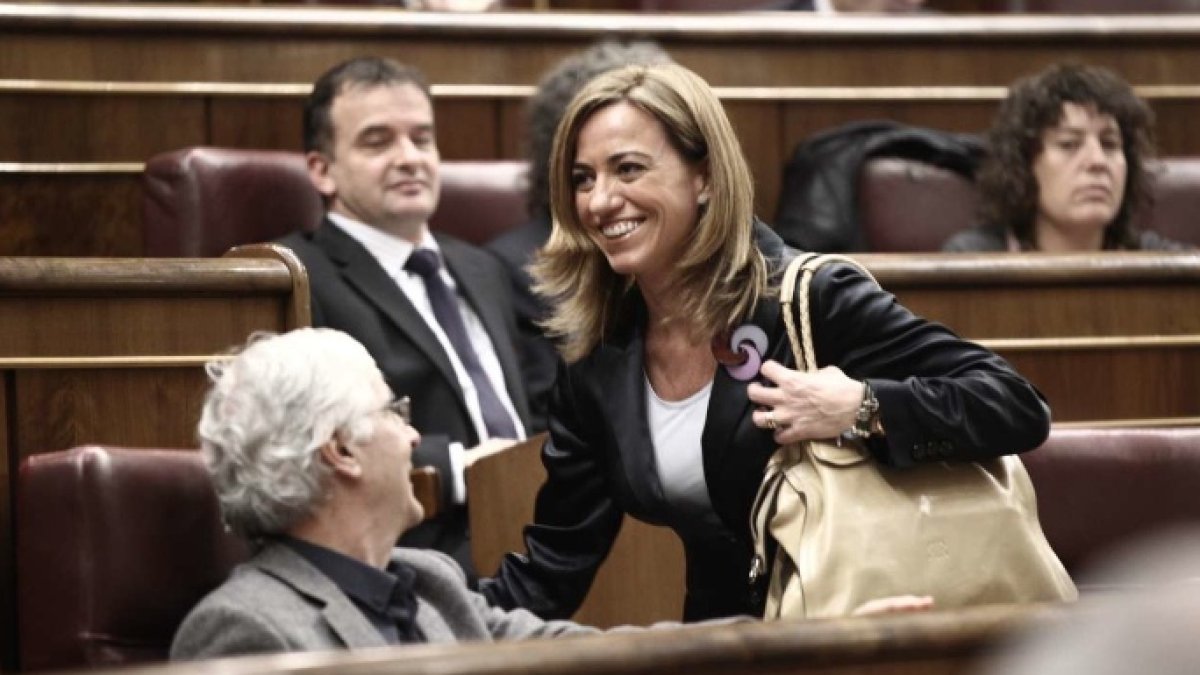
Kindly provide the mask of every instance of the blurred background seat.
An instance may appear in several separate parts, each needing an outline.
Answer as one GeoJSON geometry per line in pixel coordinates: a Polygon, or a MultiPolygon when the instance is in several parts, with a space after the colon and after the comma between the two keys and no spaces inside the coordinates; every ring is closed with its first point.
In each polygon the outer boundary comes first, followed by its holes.
{"type": "MultiPolygon", "coordinates": [[[[216,257],[235,245],[273,240],[296,230],[313,230],[320,224],[324,210],[320,196],[309,180],[303,155],[294,152],[195,147],[157,155],[146,163],[143,175],[143,228],[145,255],[157,257],[216,257]]],[[[480,246],[526,220],[524,161],[448,161],[441,164],[441,194],[439,206],[430,223],[431,228],[480,246]]]]}
{"type": "Polygon", "coordinates": [[[244,541],[223,529],[217,501],[199,452],[186,450],[130,449],[89,446],[28,457],[20,468],[17,486],[16,568],[18,592],[19,657],[22,670],[59,669],[165,660],[175,629],[195,603],[223,581],[233,566],[248,556],[244,541]]]}

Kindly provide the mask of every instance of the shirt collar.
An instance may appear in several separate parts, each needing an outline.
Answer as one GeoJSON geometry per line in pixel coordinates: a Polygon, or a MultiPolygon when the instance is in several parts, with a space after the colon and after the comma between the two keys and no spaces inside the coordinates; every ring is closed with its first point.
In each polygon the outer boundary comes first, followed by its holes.
{"type": "MultiPolygon", "coordinates": [[[[390,572],[374,567],[356,559],[326,547],[292,537],[283,536],[282,542],[306,560],[332,581],[347,596],[379,613],[385,613],[398,586],[402,580],[390,572]]],[[[407,579],[410,587],[413,579],[407,579]]]]}
{"type": "MultiPolygon", "coordinates": [[[[338,213],[330,212],[326,216],[336,225],[361,244],[387,270],[402,270],[415,247],[412,242],[381,229],[361,222],[338,213]]],[[[418,247],[436,251],[441,254],[436,240],[425,227],[418,247]]]]}

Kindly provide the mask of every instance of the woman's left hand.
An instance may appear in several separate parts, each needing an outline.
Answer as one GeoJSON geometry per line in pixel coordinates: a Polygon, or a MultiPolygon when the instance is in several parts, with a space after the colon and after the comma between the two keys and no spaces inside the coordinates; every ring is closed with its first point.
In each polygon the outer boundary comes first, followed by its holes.
{"type": "Polygon", "coordinates": [[[853,426],[863,398],[863,383],[847,377],[837,366],[827,366],[812,374],[790,369],[773,360],[767,360],[759,372],[776,386],[770,387],[754,382],[748,385],[748,397],[761,408],[753,413],[753,422],[761,428],[775,427],[774,440],[781,445],[801,441],[836,437],[853,426]]]}

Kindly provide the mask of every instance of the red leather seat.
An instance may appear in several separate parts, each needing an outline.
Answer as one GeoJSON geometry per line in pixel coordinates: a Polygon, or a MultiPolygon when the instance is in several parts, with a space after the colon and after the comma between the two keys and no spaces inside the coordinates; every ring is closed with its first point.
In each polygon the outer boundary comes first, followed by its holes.
{"type": "MultiPolygon", "coordinates": [[[[860,172],[858,188],[859,215],[868,250],[872,252],[905,252],[938,251],[950,236],[977,223],[978,194],[974,184],[958,173],[914,160],[888,157],[868,159],[860,172]]],[[[1152,205],[1133,214],[1136,227],[1157,231],[1167,238],[1200,246],[1200,221],[1195,217],[1200,211],[1200,158],[1172,157],[1150,164],[1152,205]]]]}
{"type": "MultiPolygon", "coordinates": [[[[145,255],[169,257],[217,257],[235,245],[273,240],[295,230],[313,229],[319,225],[324,211],[321,198],[309,180],[303,155],[291,152],[194,147],[162,154],[149,159],[143,171],[143,230],[145,255]]],[[[517,161],[442,162],[441,166],[441,200],[430,227],[478,245],[526,221],[525,163],[517,161]]]]}
{"type": "Polygon", "coordinates": [[[866,160],[860,173],[858,200],[861,223],[869,252],[906,252],[939,251],[946,240],[975,221],[978,197],[974,183],[957,172],[918,161],[887,157],[866,160]]]}
{"type": "Polygon", "coordinates": [[[1166,158],[1154,165],[1151,171],[1153,178],[1153,205],[1135,215],[1135,221],[1142,227],[1156,231],[1170,239],[1200,246],[1200,174],[1200,158],[1188,157],[1166,158]]]}
{"type": "Polygon", "coordinates": [[[1022,456],[1037,491],[1040,521],[1050,542],[1072,575],[1083,572],[1120,547],[1154,532],[1175,526],[1200,524],[1200,427],[1173,428],[1087,429],[1054,429],[1045,445],[1022,456]]]}
{"type": "Polygon", "coordinates": [[[242,540],[224,530],[208,475],[198,451],[107,448],[93,446],[31,456],[22,463],[17,483],[16,562],[20,666],[25,670],[136,663],[166,659],[173,633],[191,607],[226,578],[230,569],[249,554],[242,540]]]}

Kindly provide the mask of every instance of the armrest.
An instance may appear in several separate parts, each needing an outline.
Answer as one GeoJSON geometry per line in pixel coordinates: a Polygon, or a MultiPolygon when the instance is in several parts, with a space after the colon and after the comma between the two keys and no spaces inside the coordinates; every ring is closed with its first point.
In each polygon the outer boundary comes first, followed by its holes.
{"type": "Polygon", "coordinates": [[[467,466],[465,474],[473,562],[481,575],[490,575],[496,571],[505,552],[524,550],[523,530],[525,525],[533,521],[534,505],[538,491],[544,482],[546,475],[541,459],[541,450],[547,435],[542,433],[497,452],[476,458],[467,466]]]}
{"type": "Polygon", "coordinates": [[[424,509],[424,514],[426,521],[438,515],[442,509],[441,498],[441,478],[435,468],[426,466],[412,469],[410,475],[415,497],[424,509]]]}

